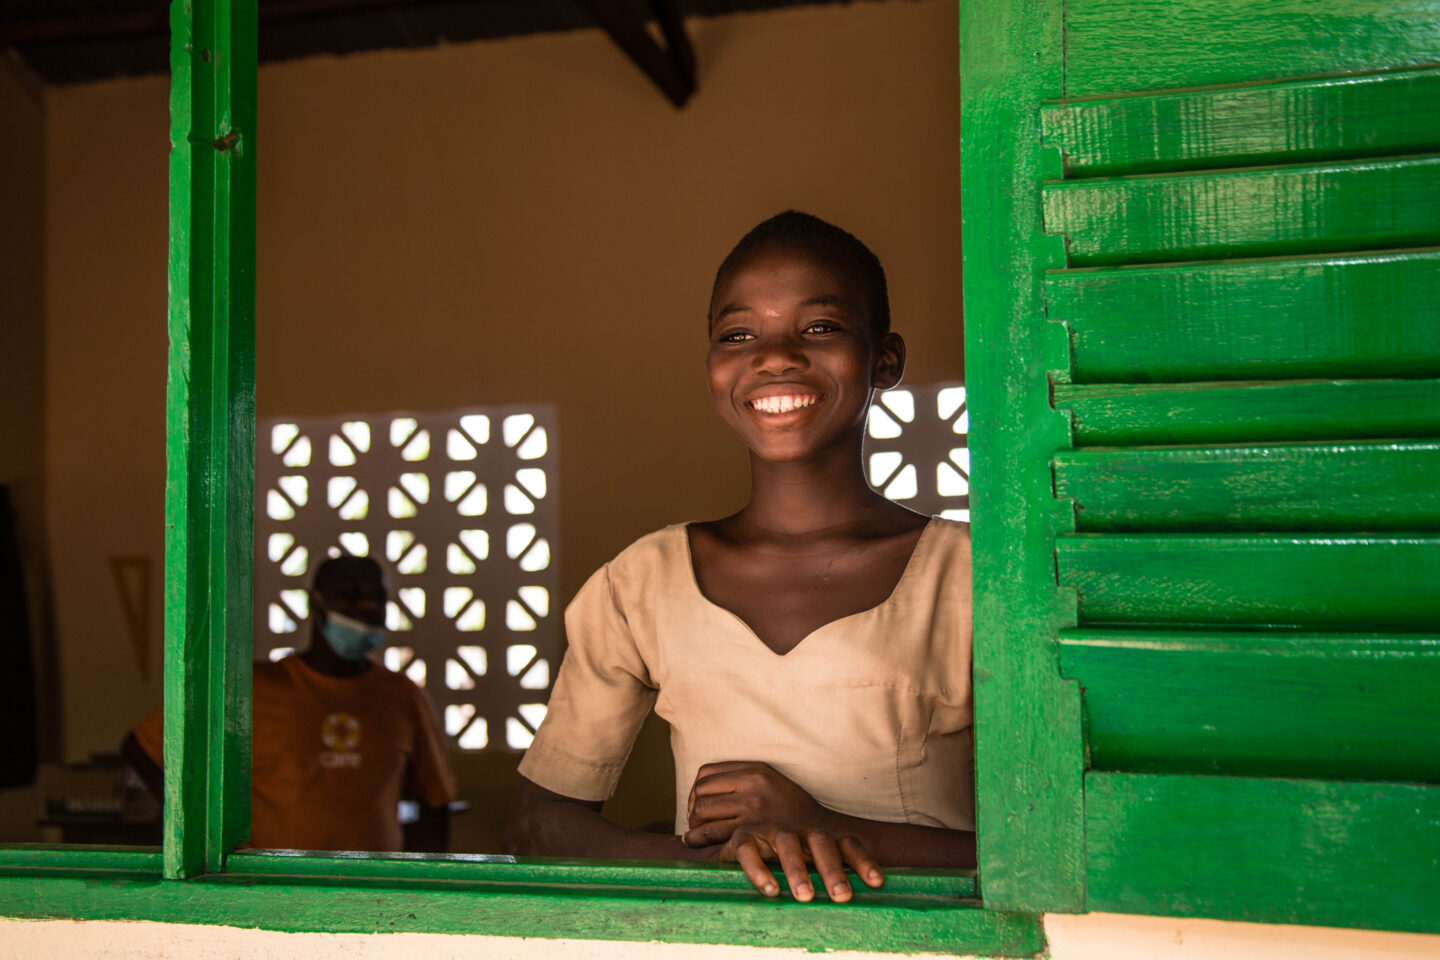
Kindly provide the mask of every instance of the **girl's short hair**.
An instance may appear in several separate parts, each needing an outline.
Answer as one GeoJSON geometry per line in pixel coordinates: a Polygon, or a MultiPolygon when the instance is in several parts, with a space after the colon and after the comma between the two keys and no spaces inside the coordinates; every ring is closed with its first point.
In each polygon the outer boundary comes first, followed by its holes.
{"type": "Polygon", "coordinates": [[[735,246],[720,265],[712,287],[711,305],[719,288],[751,254],[766,248],[799,248],[816,254],[835,263],[859,277],[869,294],[869,306],[874,332],[878,337],[890,331],[890,314],[885,273],[877,256],[859,239],[847,231],[818,217],[795,210],[788,210],[769,218],[750,230],[735,246]]]}

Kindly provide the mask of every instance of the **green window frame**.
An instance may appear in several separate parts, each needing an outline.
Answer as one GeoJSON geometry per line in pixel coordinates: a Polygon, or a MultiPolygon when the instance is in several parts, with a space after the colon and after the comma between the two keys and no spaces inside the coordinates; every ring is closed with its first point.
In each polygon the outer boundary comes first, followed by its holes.
{"type": "MultiPolygon", "coordinates": [[[[1109,669],[1109,639],[1080,629],[1080,598],[1058,578],[1077,550],[1075,506],[1056,492],[1100,490],[1116,458],[1094,453],[1084,410],[1112,410],[1109,430],[1131,430],[1126,411],[1157,401],[1147,387],[1121,397],[1070,378],[1072,332],[1046,315],[1066,294],[1068,256],[1100,256],[1045,230],[1091,188],[1067,184],[1067,110],[1104,91],[1185,86],[1172,63],[1220,63],[1221,71],[1189,85],[1256,80],[1222,68],[1255,63],[1264,20],[1223,0],[1125,0],[1148,17],[1108,0],[966,0],[961,7],[962,192],[975,551],[975,679],[979,872],[894,870],[881,892],[860,891],[850,906],[763,900],[729,867],[545,861],[486,856],[312,855],[232,852],[248,822],[248,720],[253,432],[255,0],[196,0],[172,4],[172,116],[166,595],[166,824],[161,850],[0,848],[0,915],[235,924],[293,931],[458,933],[1027,956],[1044,949],[1040,913],[1092,910],[1439,931],[1440,869],[1421,842],[1440,820],[1440,786],[1393,782],[1355,804],[1373,784],[1088,769],[1115,742],[1095,728],[1080,676],[1109,669]],[[1303,824],[1307,816],[1341,828],[1271,837],[1261,830],[1217,844],[1208,832],[1219,809],[1234,823],[1303,824]],[[1097,89],[1067,88],[1068,57],[1088,61],[1097,89]],[[1366,852],[1367,875],[1355,877],[1346,856],[1366,852]],[[1135,55],[1134,23],[1151,49],[1151,61],[1135,55]],[[1107,32],[1086,16],[1125,13],[1107,32]],[[1297,877],[1326,895],[1295,897],[1297,877]],[[1155,76],[1125,87],[1148,62],[1155,76]]],[[[1331,34],[1389,43],[1398,59],[1378,66],[1415,68],[1440,62],[1440,40],[1426,23],[1434,0],[1335,0],[1331,34]]],[[[1418,367],[1392,381],[1340,386],[1382,413],[1389,432],[1440,422],[1439,342],[1432,323],[1401,354],[1418,367]]],[[[1406,123],[1385,125],[1385,135],[1440,121],[1434,72],[1397,78],[1406,123]]],[[[1296,76],[1349,73],[1377,65],[1280,43],[1270,52],[1296,76]]],[[[1295,380],[1263,414],[1282,438],[1299,422],[1314,383],[1295,380]]],[[[1216,410],[1243,402],[1232,390],[1212,390],[1187,409],[1198,442],[1216,410]]],[[[1432,161],[1392,164],[1406,189],[1435,190],[1432,161]]],[[[1428,639],[1417,631],[1390,644],[1398,654],[1434,665],[1428,639]]],[[[1434,471],[1433,444],[1411,442],[1396,454],[1420,471],[1434,471]]],[[[1402,256],[1432,288],[1434,252],[1402,256]]],[[[1185,467],[1141,452],[1137,464],[1158,471],[1185,467]]],[[[1130,142],[1141,173],[1154,137],[1130,142]]],[[[1341,337],[1335,349],[1351,363],[1370,363],[1341,337]]],[[[1210,159],[1197,153],[1182,162],[1202,168],[1210,159]]],[[[1404,495],[1407,480],[1378,492],[1404,495]]],[[[1379,648],[1350,636],[1355,651],[1379,648]]]]}
{"type": "Polygon", "coordinates": [[[882,892],[859,891],[850,905],[802,904],[757,896],[737,868],[726,866],[530,860],[484,855],[337,855],[236,851],[249,821],[249,716],[254,449],[254,316],[256,105],[256,0],[196,0],[171,5],[172,48],[165,618],[165,820],[162,849],[0,847],[0,916],[144,920],[253,926],[287,931],[480,933],[496,936],[664,941],[907,952],[948,951],[997,956],[1031,956],[1044,948],[1039,916],[985,907],[974,871],[891,870],[882,892]]]}

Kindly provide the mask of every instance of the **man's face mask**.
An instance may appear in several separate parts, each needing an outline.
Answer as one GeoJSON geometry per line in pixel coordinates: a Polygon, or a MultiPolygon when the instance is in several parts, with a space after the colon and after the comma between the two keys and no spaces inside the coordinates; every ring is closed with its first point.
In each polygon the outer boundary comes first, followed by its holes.
{"type": "Polygon", "coordinates": [[[337,655],[346,660],[357,661],[363,659],[370,651],[383,645],[386,637],[385,630],[338,613],[326,611],[326,624],[323,630],[324,637],[337,655]]]}

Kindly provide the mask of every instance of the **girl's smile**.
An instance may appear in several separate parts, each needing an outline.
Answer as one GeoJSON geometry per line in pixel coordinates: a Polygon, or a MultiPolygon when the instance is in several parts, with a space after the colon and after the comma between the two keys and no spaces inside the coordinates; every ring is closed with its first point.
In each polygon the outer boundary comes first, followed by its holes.
{"type": "Polygon", "coordinates": [[[787,394],[783,395],[757,397],[749,401],[749,405],[760,412],[771,415],[775,415],[789,413],[795,410],[807,408],[817,403],[822,399],[820,395],[808,394],[787,394]]]}

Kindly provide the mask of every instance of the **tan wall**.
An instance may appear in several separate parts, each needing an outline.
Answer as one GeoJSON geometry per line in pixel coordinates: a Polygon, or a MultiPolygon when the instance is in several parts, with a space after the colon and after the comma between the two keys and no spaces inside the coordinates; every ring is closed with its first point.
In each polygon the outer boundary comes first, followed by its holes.
{"type": "MultiPolygon", "coordinates": [[[[43,110],[40,84],[24,67],[0,53],[0,161],[0,484],[9,489],[22,565],[25,575],[33,637],[38,641],[45,634],[43,506],[43,386],[44,330],[42,260],[43,206],[43,110]]],[[[31,788],[0,789],[0,839],[38,839],[34,828],[35,800],[31,788]]],[[[46,694],[51,689],[42,650],[37,641],[33,651],[39,691],[46,694]]],[[[43,751],[54,746],[52,741],[40,745],[43,751]]]]}
{"type": "Polygon", "coordinates": [[[64,759],[84,759],[91,751],[114,750],[129,721],[158,703],[160,693],[160,585],[163,539],[164,434],[167,93],[162,79],[47,89],[46,160],[46,512],[54,575],[61,683],[65,720],[64,759]],[[110,558],[140,554],[150,559],[148,672],[142,676],[111,573],[110,558]]]}
{"type": "MultiPolygon", "coordinates": [[[[722,515],[745,497],[744,457],[710,413],[702,383],[703,317],[714,267],[743,232],[763,217],[791,205],[834,219],[868,240],[889,267],[897,328],[911,336],[913,382],[961,376],[956,11],[949,0],[825,7],[692,21],[701,90],[684,111],[676,111],[598,31],[266,66],[260,77],[257,401],[262,417],[547,400],[559,408],[563,588],[568,597],[588,573],[639,534],[675,520],[722,515]]],[[[155,77],[49,91],[48,200],[50,518],[55,552],[70,757],[112,747],[129,722],[159,702],[163,466],[166,81],[155,77]],[[149,679],[139,675],[107,564],[118,553],[152,558],[149,679]]],[[[619,815],[633,823],[669,818],[668,751],[662,729],[644,735],[639,770],[625,785],[619,815]]],[[[481,824],[508,792],[512,762],[467,761],[460,770],[478,810],[460,823],[460,847],[494,848],[481,824]]]]}
{"type": "MultiPolygon", "coordinates": [[[[423,957],[429,960],[785,960],[815,956],[807,950],[536,939],[511,939],[483,936],[400,934],[379,935],[289,934],[265,931],[146,923],[0,921],[0,942],[26,960],[70,960],[76,956],[118,960],[210,960],[219,956],[234,960],[331,960],[385,960],[423,957]]],[[[1079,916],[1047,916],[1045,923],[1051,960],[1431,960],[1440,954],[1440,936],[1094,914],[1079,916]]],[[[880,960],[898,955],[840,951],[835,957],[880,960]]],[[[938,960],[938,954],[906,954],[912,960],[938,960]]]]}

